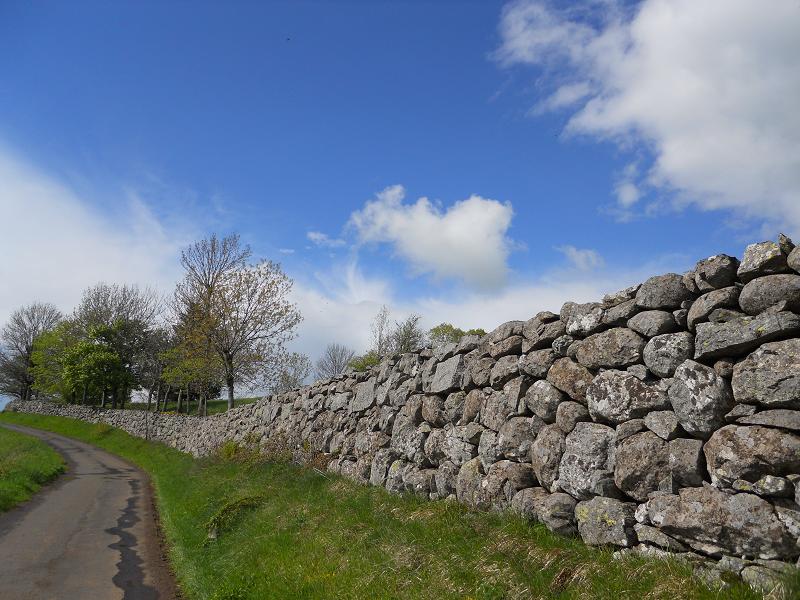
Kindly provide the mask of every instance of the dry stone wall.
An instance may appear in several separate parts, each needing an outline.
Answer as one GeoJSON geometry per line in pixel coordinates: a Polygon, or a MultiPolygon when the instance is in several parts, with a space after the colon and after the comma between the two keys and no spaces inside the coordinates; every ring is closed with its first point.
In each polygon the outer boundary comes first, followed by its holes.
{"type": "Polygon", "coordinates": [[[527,321],[509,321],[482,338],[469,335],[456,344],[390,357],[369,372],[349,373],[219,415],[203,418],[30,402],[10,404],[10,410],[64,415],[112,425],[198,455],[208,454],[226,440],[288,446],[301,458],[321,454],[329,459],[329,469],[360,482],[437,499],[453,498],[479,509],[511,509],[562,534],[579,534],[588,544],[609,544],[652,555],[706,556],[705,572],[733,571],[760,586],[800,554],[800,251],[783,235],[779,241],[748,245],[742,260],[722,254],[699,261],[691,273],[661,275],[592,303],[566,303],[558,314],[543,311],[527,321]]]}

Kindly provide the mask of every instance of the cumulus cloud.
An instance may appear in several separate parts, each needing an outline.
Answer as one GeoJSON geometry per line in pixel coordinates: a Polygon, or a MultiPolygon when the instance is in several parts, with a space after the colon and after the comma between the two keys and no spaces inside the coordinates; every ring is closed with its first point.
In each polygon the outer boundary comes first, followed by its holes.
{"type": "Polygon", "coordinates": [[[342,239],[336,238],[332,238],[327,234],[317,231],[307,231],[307,239],[319,247],[334,248],[344,246],[346,242],[342,239]]]}
{"type": "Polygon", "coordinates": [[[74,193],[69,187],[25,162],[6,149],[0,148],[0,213],[5,227],[0,238],[0,279],[4,284],[0,289],[0,322],[5,322],[10,312],[22,305],[35,301],[48,301],[69,312],[77,302],[83,289],[100,281],[127,283],[156,287],[168,291],[179,276],[178,251],[190,238],[173,228],[166,229],[142,200],[133,193],[122,199],[123,211],[119,214],[105,216],[91,204],[74,193]]]}
{"type": "Polygon", "coordinates": [[[512,205],[474,195],[444,209],[423,196],[413,203],[404,203],[405,189],[399,185],[386,188],[360,210],[352,214],[348,225],[356,231],[360,243],[389,243],[397,255],[408,261],[416,274],[430,274],[437,278],[460,280],[474,287],[484,289],[503,285],[508,271],[506,263],[512,241],[506,236],[513,214],[512,205]]]}
{"type": "Polygon", "coordinates": [[[560,252],[565,255],[572,265],[579,270],[584,271],[598,268],[604,266],[604,260],[600,254],[595,250],[591,249],[580,249],[571,245],[565,245],[555,248],[560,252]]]}
{"type": "Polygon", "coordinates": [[[800,5],[794,0],[774,0],[766,4],[745,0],[644,0],[632,8],[618,0],[602,0],[565,8],[540,0],[518,0],[505,6],[500,24],[502,43],[495,56],[504,65],[527,64],[541,68],[552,92],[536,106],[537,110],[571,109],[566,134],[579,134],[617,141],[625,149],[646,147],[653,160],[637,180],[625,179],[615,187],[620,208],[630,212],[650,188],[668,192],[675,206],[693,205],[702,209],[730,209],[747,218],[762,222],[782,223],[800,232],[800,112],[796,107],[800,92],[800,5]]]}

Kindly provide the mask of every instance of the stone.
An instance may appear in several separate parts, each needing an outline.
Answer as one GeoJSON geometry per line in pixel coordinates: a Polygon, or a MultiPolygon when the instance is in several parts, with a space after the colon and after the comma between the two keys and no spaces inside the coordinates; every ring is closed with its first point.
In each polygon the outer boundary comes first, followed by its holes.
{"type": "Polygon", "coordinates": [[[632,419],[644,417],[649,411],[665,409],[669,407],[669,402],[666,392],[657,386],[645,383],[629,373],[615,370],[608,370],[601,373],[595,377],[586,394],[590,414],[595,421],[613,424],[617,424],[632,419]]]}
{"type": "Polygon", "coordinates": [[[529,487],[518,491],[511,500],[511,510],[515,513],[531,521],[539,521],[539,508],[544,498],[549,495],[547,491],[540,487],[529,487]]]}
{"type": "Polygon", "coordinates": [[[733,375],[734,370],[735,362],[729,359],[720,359],[715,361],[713,366],[714,370],[719,376],[727,379],[731,379],[733,375]]]}
{"type": "Polygon", "coordinates": [[[634,376],[641,381],[645,382],[650,379],[650,374],[646,366],[639,364],[635,364],[637,365],[632,365],[626,368],[626,372],[627,372],[634,376]]]}
{"type": "Polygon", "coordinates": [[[704,360],[728,356],[740,356],[749,352],[764,343],[794,336],[800,335],[800,315],[785,311],[776,313],[763,313],[757,316],[744,316],[722,323],[698,323],[695,345],[695,359],[704,360]]]}
{"type": "Polygon", "coordinates": [[[559,464],[559,484],[561,489],[577,499],[587,499],[596,494],[596,484],[601,475],[610,474],[614,472],[614,453],[615,433],[613,429],[607,426],[596,423],[581,422],[576,424],[572,432],[566,436],[564,453],[559,464]]]}
{"type": "Polygon", "coordinates": [[[382,448],[375,453],[372,459],[369,480],[370,484],[376,486],[384,486],[389,468],[393,462],[397,459],[397,455],[391,450],[386,448],[382,448]]]}
{"type": "MultiPolygon", "coordinates": [[[[736,404],[730,412],[725,415],[725,419],[726,423],[731,423],[736,421],[740,418],[752,415],[757,411],[757,407],[755,405],[743,404],[736,404]]],[[[759,422],[754,424],[760,424],[759,422]]]]}
{"type": "Polygon", "coordinates": [[[448,419],[444,411],[444,400],[442,397],[433,395],[428,395],[424,397],[422,405],[422,418],[434,427],[443,427],[448,420],[448,419]]]}
{"type": "Polygon", "coordinates": [[[623,547],[632,547],[638,542],[634,526],[635,522],[634,515],[636,505],[632,503],[619,501],[611,498],[596,497],[589,500],[580,502],[576,505],[575,512],[579,533],[584,542],[590,545],[613,545],[623,547]]]}
{"type": "Polygon", "coordinates": [[[407,423],[400,426],[394,426],[391,441],[391,449],[401,456],[413,463],[420,464],[424,464],[427,462],[424,451],[425,442],[430,431],[430,427],[421,425],[417,427],[410,423],[407,423]]]}
{"type": "Polygon", "coordinates": [[[788,498],[793,498],[795,493],[794,485],[786,478],[770,475],[766,475],[754,482],[750,482],[746,480],[738,479],[734,481],[731,487],[736,491],[753,493],[763,497],[788,498]]]}
{"type": "Polygon", "coordinates": [[[547,317],[548,320],[544,321],[538,316],[526,322],[523,328],[522,333],[525,339],[529,342],[531,349],[535,350],[546,348],[552,344],[555,339],[564,335],[566,331],[565,325],[556,315],[554,320],[547,317]]]}
{"type": "Polygon", "coordinates": [[[800,409],[800,339],[795,338],[783,341],[766,343],[735,365],[732,380],[734,398],[740,403],[754,403],[771,408],[783,407],[800,409]]]}
{"type": "Polygon", "coordinates": [[[571,433],[578,422],[583,422],[590,421],[590,416],[587,408],[581,404],[570,400],[559,403],[556,413],[556,425],[566,434],[571,433]]]}
{"type": "Polygon", "coordinates": [[[795,272],[800,273],[800,247],[795,247],[789,255],[787,259],[787,263],[790,268],[795,272]]]}
{"type": "Polygon", "coordinates": [[[674,552],[686,552],[690,549],[685,545],[677,540],[667,535],[658,529],[638,522],[634,524],[634,530],[640,543],[644,543],[653,544],[661,548],[674,552]]]}
{"type": "Polygon", "coordinates": [[[618,445],[625,439],[646,429],[644,419],[637,419],[639,418],[626,421],[617,425],[615,429],[616,439],[616,444],[618,445]]]}
{"type": "Polygon", "coordinates": [[[437,365],[433,379],[430,385],[430,392],[434,394],[441,394],[456,390],[462,386],[465,368],[464,359],[463,355],[459,354],[437,365]]]}
{"type": "Polygon", "coordinates": [[[740,311],[726,308],[715,308],[708,316],[708,321],[715,323],[727,323],[747,316],[746,314],[740,311]]]}
{"type": "Polygon", "coordinates": [[[603,314],[602,321],[603,325],[611,327],[626,326],[627,323],[639,310],[634,298],[617,305],[605,309],[603,314]]]}
{"type": "Polygon", "coordinates": [[[477,420],[484,405],[486,400],[486,395],[481,389],[475,389],[468,392],[464,400],[464,405],[462,415],[459,421],[459,425],[465,425],[474,421],[477,420]]]}
{"type": "Polygon", "coordinates": [[[643,353],[643,360],[648,369],[654,374],[660,377],[672,377],[678,366],[687,359],[692,358],[694,351],[694,338],[689,332],[680,332],[676,333],[665,334],[654,337],[646,344],[643,353]]]}
{"type": "Polygon", "coordinates": [[[478,455],[478,444],[484,429],[475,423],[472,423],[466,426],[459,426],[446,430],[445,445],[446,459],[459,467],[478,455]]]}
{"type": "Polygon", "coordinates": [[[693,436],[706,439],[717,429],[725,423],[724,417],[733,407],[734,400],[730,385],[726,380],[718,376],[713,369],[691,360],[686,360],[677,369],[668,393],[670,403],[683,429],[693,436]]]}
{"type": "Polygon", "coordinates": [[[458,501],[474,508],[483,509],[488,508],[488,504],[482,491],[482,484],[485,472],[479,458],[474,458],[461,466],[456,481],[456,496],[458,501]]]}
{"type": "Polygon", "coordinates": [[[702,485],[706,474],[705,459],[703,452],[703,445],[702,440],[682,438],[678,438],[667,442],[667,450],[669,470],[670,475],[680,487],[698,487],[702,485]]]}
{"type": "Polygon", "coordinates": [[[513,355],[519,355],[521,351],[523,339],[521,335],[515,335],[491,344],[489,347],[489,352],[493,359],[497,359],[504,356],[513,355]]]}
{"type": "Polygon", "coordinates": [[[505,460],[502,460],[493,464],[488,470],[486,476],[481,483],[481,493],[482,501],[487,503],[494,510],[503,510],[510,507],[514,495],[522,489],[534,486],[536,481],[532,467],[528,464],[505,460]]]}
{"type": "Polygon", "coordinates": [[[742,260],[737,272],[738,277],[744,284],[756,278],[766,275],[783,273],[788,271],[787,259],[786,255],[782,253],[778,244],[770,241],[752,244],[747,246],[742,260]]]}
{"type": "Polygon", "coordinates": [[[607,294],[603,298],[602,305],[607,308],[619,305],[635,298],[637,292],[640,286],[638,284],[616,292],[607,294]]]}
{"type": "Polygon", "coordinates": [[[480,416],[480,423],[486,427],[495,431],[499,431],[508,418],[518,414],[518,402],[505,393],[495,391],[491,391],[486,395],[480,416]]]}
{"type": "Polygon", "coordinates": [[[692,293],[684,286],[681,275],[673,273],[652,277],[643,283],[636,295],[636,304],[644,309],[668,309],[673,310],[680,307],[683,301],[692,299],[692,293]]]}
{"type": "Polygon", "coordinates": [[[792,252],[796,246],[792,239],[780,232],[778,244],[780,248],[782,253],[788,256],[792,252]]]}
{"type": "Polygon", "coordinates": [[[590,369],[607,368],[623,368],[641,361],[642,355],[646,340],[632,330],[621,327],[616,327],[590,336],[581,343],[577,351],[576,357],[579,363],[590,369]]]}
{"type": "Polygon", "coordinates": [[[542,427],[531,447],[531,463],[539,483],[546,489],[551,492],[557,491],[554,484],[558,478],[559,465],[565,449],[566,435],[555,425],[547,425],[542,427]]]}
{"type": "Polygon", "coordinates": [[[503,323],[497,327],[486,336],[486,341],[491,345],[499,342],[513,336],[521,335],[524,327],[524,321],[514,320],[503,323]]]}
{"type": "Polygon", "coordinates": [[[532,412],[547,423],[551,423],[555,422],[559,405],[567,399],[566,395],[546,380],[540,380],[533,383],[527,391],[525,398],[525,404],[532,412]]]}
{"type": "Polygon", "coordinates": [[[531,447],[545,423],[538,417],[513,417],[507,420],[498,431],[497,446],[499,456],[511,460],[522,462],[530,460],[531,447]]]}
{"type": "Polygon", "coordinates": [[[464,410],[465,399],[467,394],[462,391],[450,393],[445,400],[443,407],[443,412],[445,423],[457,424],[462,419],[464,410]]]}
{"type": "Polygon", "coordinates": [[[617,445],[615,458],[614,481],[617,487],[630,497],[640,502],[646,501],[650,493],[659,489],[660,480],[669,472],[669,460],[666,448],[666,442],[651,431],[646,431],[630,436],[617,445]]]}
{"type": "Polygon", "coordinates": [[[697,262],[694,272],[694,280],[697,287],[701,292],[705,292],[726,287],[733,285],[736,281],[739,264],[738,259],[724,254],[719,254],[697,262]]]}
{"type": "Polygon", "coordinates": [[[372,378],[367,381],[356,385],[354,389],[355,391],[355,396],[351,399],[350,408],[351,413],[362,412],[373,406],[376,400],[375,379],[372,378]]]}
{"type": "Polygon", "coordinates": [[[547,380],[557,388],[568,395],[572,399],[586,405],[586,390],[591,383],[594,377],[588,369],[569,358],[560,358],[555,361],[549,370],[547,376],[547,380]]]}
{"type": "Polygon", "coordinates": [[[436,469],[415,469],[406,470],[403,478],[406,490],[416,495],[427,498],[430,494],[436,490],[436,469]]]}
{"type": "Polygon", "coordinates": [[[647,428],[664,440],[668,441],[677,438],[682,431],[677,417],[673,411],[654,411],[647,414],[644,418],[644,422],[647,428]]]}
{"type": "Polygon", "coordinates": [[[435,485],[438,496],[441,499],[447,498],[456,493],[456,486],[458,474],[460,469],[459,466],[449,461],[446,461],[440,464],[435,474],[435,485]]]}
{"type": "Polygon", "coordinates": [[[548,348],[548,349],[539,350],[530,352],[520,357],[518,366],[519,372],[530,376],[537,379],[541,379],[545,378],[550,367],[557,358],[554,351],[548,348]]]}
{"type": "Polygon", "coordinates": [[[578,533],[577,524],[575,518],[575,514],[576,500],[567,494],[558,492],[542,497],[538,505],[537,513],[540,521],[551,531],[560,535],[569,536],[573,536],[578,533]]]}
{"type": "Polygon", "coordinates": [[[784,301],[783,309],[796,313],[800,312],[800,275],[794,274],[780,274],[761,277],[752,280],[744,286],[739,297],[739,305],[746,314],[756,315],[784,301]]]}
{"type": "Polygon", "coordinates": [[[423,448],[424,453],[430,465],[437,466],[448,457],[448,447],[447,432],[443,429],[435,428],[430,432],[425,441],[423,448]]]}
{"type": "Polygon", "coordinates": [[[506,356],[501,358],[492,366],[490,374],[490,383],[492,387],[497,388],[502,387],[506,383],[518,375],[518,357],[514,356],[506,356]]]}
{"type": "Polygon", "coordinates": [[[627,327],[636,332],[648,338],[663,334],[674,332],[677,328],[677,324],[671,312],[659,310],[648,310],[639,313],[628,320],[627,327]]]}
{"type": "Polygon", "coordinates": [[[755,482],[765,475],[783,476],[800,472],[800,436],[786,431],[760,426],[727,425],[715,432],[704,446],[707,468],[713,484],[722,487],[730,487],[736,479],[755,482]]]}
{"type": "Polygon", "coordinates": [[[562,307],[560,313],[560,320],[566,325],[566,333],[575,336],[583,337],[594,333],[601,330],[604,326],[603,321],[604,310],[601,304],[592,302],[588,303],[580,304],[572,302],[567,302],[562,307]]]}
{"type": "Polygon", "coordinates": [[[687,317],[687,326],[690,331],[695,331],[697,323],[708,321],[711,314],[714,310],[722,308],[738,308],[741,290],[736,285],[708,292],[697,298],[688,310],[687,317]]]}
{"type": "Polygon", "coordinates": [[[562,335],[554,340],[552,343],[552,348],[554,352],[557,357],[566,357],[569,348],[575,340],[572,336],[566,335],[562,335]]]}
{"type": "Polygon", "coordinates": [[[800,432],[800,411],[785,409],[774,409],[761,412],[755,414],[755,407],[751,405],[736,405],[739,406],[747,406],[753,410],[749,415],[738,415],[736,422],[740,424],[751,425],[760,425],[784,429],[795,432],[800,432]]]}
{"type": "Polygon", "coordinates": [[[678,309],[672,312],[673,318],[677,324],[678,328],[687,328],[688,313],[688,309],[678,309]]]}
{"type": "Polygon", "coordinates": [[[497,433],[489,429],[482,431],[478,446],[478,456],[484,469],[488,469],[495,462],[501,458],[497,446],[497,433]]]}
{"type": "Polygon", "coordinates": [[[648,501],[648,516],[651,522],[663,532],[702,553],[714,555],[729,554],[747,558],[779,559],[796,557],[800,552],[793,537],[777,517],[769,503],[755,495],[743,493],[727,494],[710,487],[682,488],[677,495],[667,494],[655,496],[648,501]]]}
{"type": "Polygon", "coordinates": [[[478,388],[484,388],[490,384],[491,371],[495,364],[495,361],[489,357],[471,360],[467,369],[467,374],[472,385],[478,388]]]}
{"type": "Polygon", "coordinates": [[[768,597],[774,596],[780,598],[784,597],[784,582],[780,575],[771,569],[762,566],[752,565],[743,568],[740,575],[743,581],[756,591],[761,593],[768,597]]]}
{"type": "Polygon", "coordinates": [[[406,490],[404,479],[405,474],[413,468],[413,465],[407,461],[398,459],[391,464],[387,473],[385,487],[390,493],[400,493],[406,490]]]}

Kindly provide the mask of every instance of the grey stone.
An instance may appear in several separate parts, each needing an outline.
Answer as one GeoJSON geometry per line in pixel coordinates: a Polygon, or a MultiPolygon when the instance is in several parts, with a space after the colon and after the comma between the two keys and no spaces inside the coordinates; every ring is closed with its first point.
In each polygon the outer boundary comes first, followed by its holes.
{"type": "Polygon", "coordinates": [[[782,253],[778,244],[768,241],[759,243],[748,245],[745,251],[744,256],[737,271],[737,275],[742,282],[747,283],[757,277],[773,274],[788,272],[787,259],[786,255],[782,253]]]}
{"type": "Polygon", "coordinates": [[[561,489],[578,499],[587,499],[594,495],[599,474],[609,474],[614,472],[614,453],[615,433],[613,429],[602,424],[581,422],[576,424],[572,432],[567,435],[565,442],[565,450],[559,465],[559,484],[561,489]]]}
{"type": "Polygon", "coordinates": [[[503,323],[497,327],[486,336],[486,340],[489,345],[494,344],[513,336],[521,335],[523,331],[524,321],[514,320],[503,323]]]}
{"type": "Polygon", "coordinates": [[[350,410],[352,413],[364,411],[373,406],[376,400],[375,379],[370,378],[367,382],[360,383],[355,386],[355,395],[351,401],[350,410]]]}
{"type": "Polygon", "coordinates": [[[391,448],[399,455],[414,463],[423,464],[427,461],[424,452],[424,447],[430,428],[422,425],[417,427],[410,423],[399,426],[394,426],[391,441],[391,448]]]}
{"type": "Polygon", "coordinates": [[[603,298],[602,305],[607,308],[619,305],[635,298],[637,292],[640,286],[641,285],[637,284],[616,292],[607,294],[603,298]]]}
{"type": "Polygon", "coordinates": [[[697,263],[694,273],[694,280],[697,287],[701,292],[705,292],[730,286],[735,283],[739,266],[739,262],[736,258],[723,254],[719,254],[702,260],[697,263]]]}
{"type": "MultiPolygon", "coordinates": [[[[757,411],[757,407],[755,405],[743,404],[736,404],[730,412],[725,415],[725,419],[726,423],[731,423],[736,421],[740,418],[752,415],[757,411]]],[[[750,423],[753,424],[761,424],[759,423],[750,423]]]]}
{"type": "Polygon", "coordinates": [[[435,427],[443,427],[448,420],[447,416],[444,411],[444,400],[442,397],[433,395],[428,395],[423,399],[422,410],[422,415],[423,419],[435,427]]]}
{"type": "Polygon", "coordinates": [[[557,357],[563,357],[567,356],[568,349],[575,340],[572,336],[566,335],[562,335],[554,340],[552,343],[552,348],[557,357]]]}
{"type": "Polygon", "coordinates": [[[767,596],[772,595],[776,597],[784,597],[784,583],[780,575],[776,573],[772,570],[762,566],[753,565],[742,568],[741,574],[742,580],[755,590],[767,596]]]}
{"type": "Polygon", "coordinates": [[[617,487],[633,499],[642,502],[646,501],[650,493],[659,489],[660,480],[669,472],[669,459],[666,449],[667,445],[665,441],[650,431],[646,431],[630,436],[617,445],[615,459],[614,480],[617,487]]]}
{"type": "Polygon", "coordinates": [[[519,362],[519,371],[537,379],[541,379],[545,378],[549,369],[557,357],[552,349],[545,349],[530,352],[520,357],[519,362]]]}
{"type": "Polygon", "coordinates": [[[644,422],[648,429],[653,432],[661,438],[668,441],[677,438],[682,431],[677,417],[673,411],[654,411],[647,414],[644,418],[644,422]]]}
{"type": "MultiPolygon", "coordinates": [[[[750,414],[744,415],[738,415],[736,422],[740,424],[753,425],[760,425],[785,429],[791,431],[800,432],[800,411],[785,409],[774,409],[756,413],[754,409],[750,414]]],[[[746,406],[755,409],[755,407],[748,405],[736,405],[739,406],[746,406]]]]}
{"type": "Polygon", "coordinates": [[[445,445],[446,458],[455,465],[460,466],[479,455],[477,445],[483,432],[483,428],[474,423],[465,426],[459,426],[446,430],[445,445]]]}
{"type": "Polygon", "coordinates": [[[614,545],[624,547],[631,547],[638,542],[634,526],[635,522],[634,515],[636,504],[624,502],[610,498],[596,497],[589,500],[580,502],[576,505],[575,512],[579,533],[584,542],[590,545],[614,545]]]}
{"type": "Polygon", "coordinates": [[[797,313],[800,312],[800,275],[794,274],[779,274],[761,277],[754,279],[745,285],[739,297],[739,304],[744,312],[751,315],[756,315],[784,301],[782,309],[797,313]]]}
{"type": "Polygon", "coordinates": [[[542,487],[529,487],[518,491],[511,500],[511,510],[517,514],[531,521],[539,521],[539,508],[544,498],[550,494],[542,487]]]}
{"type": "Polygon", "coordinates": [[[790,268],[795,272],[800,273],[800,247],[795,247],[789,255],[787,259],[787,263],[790,268]]]}
{"type": "Polygon", "coordinates": [[[485,477],[481,483],[481,497],[493,510],[503,510],[510,507],[514,495],[522,489],[534,486],[536,481],[532,467],[528,464],[505,460],[501,460],[493,464],[488,470],[485,477]]]}
{"type": "Polygon", "coordinates": [[[674,332],[677,328],[677,324],[671,312],[660,310],[649,310],[638,313],[627,321],[627,326],[634,331],[646,337],[650,338],[659,335],[674,332]]]}
{"type": "Polygon", "coordinates": [[[531,448],[531,462],[539,483],[550,492],[557,491],[554,484],[558,478],[559,465],[565,449],[566,435],[555,425],[546,425],[540,431],[531,448]]]}
{"type": "Polygon", "coordinates": [[[731,379],[733,375],[734,370],[735,362],[729,359],[720,359],[715,361],[713,366],[714,370],[719,376],[727,379],[731,379]]]}
{"type": "Polygon", "coordinates": [[[500,455],[497,446],[497,433],[487,429],[482,432],[478,446],[478,457],[484,469],[488,469],[491,465],[500,459],[500,455]]]}
{"type": "Polygon", "coordinates": [[[385,487],[391,493],[400,493],[406,490],[406,486],[404,481],[404,477],[407,472],[413,469],[413,465],[407,461],[398,459],[392,462],[387,473],[385,487]]]}
{"type": "Polygon", "coordinates": [[[550,319],[548,316],[545,322],[538,316],[533,318],[526,322],[521,333],[529,343],[533,350],[546,348],[552,344],[555,339],[564,335],[566,331],[565,324],[554,315],[556,319],[550,319]]]}
{"type": "Polygon", "coordinates": [[[552,493],[540,499],[537,513],[540,521],[551,531],[560,535],[569,536],[573,536],[578,533],[577,524],[575,518],[575,512],[576,500],[565,493],[552,493]]]}
{"type": "Polygon", "coordinates": [[[573,401],[566,401],[559,404],[556,413],[556,425],[566,434],[570,433],[574,428],[576,423],[590,421],[590,416],[587,408],[581,404],[573,401]]]}
{"type": "Polygon", "coordinates": [[[369,481],[371,485],[378,486],[384,486],[389,468],[393,462],[397,459],[397,455],[389,449],[385,448],[378,450],[373,457],[371,467],[369,481]]]}
{"type": "Polygon", "coordinates": [[[636,295],[636,304],[645,309],[668,309],[673,310],[680,307],[681,303],[692,298],[691,292],[684,286],[681,275],[673,273],[652,277],[643,283],[636,295]]]}
{"type": "Polygon", "coordinates": [[[488,508],[488,503],[482,491],[482,484],[485,472],[479,458],[475,458],[462,465],[459,471],[456,482],[456,494],[458,501],[474,508],[484,509],[488,508]]]}
{"type": "Polygon", "coordinates": [[[593,375],[588,369],[569,358],[561,358],[556,360],[549,370],[547,376],[547,380],[557,388],[567,394],[570,398],[583,404],[586,404],[586,391],[593,379],[593,375]]]}
{"type": "Polygon", "coordinates": [[[448,457],[448,447],[447,432],[443,429],[436,428],[431,430],[425,441],[423,448],[426,457],[430,465],[437,466],[448,457]]]}
{"type": "Polygon", "coordinates": [[[788,256],[792,252],[796,246],[792,239],[780,232],[778,240],[778,244],[780,248],[782,253],[788,256]]]}
{"type": "Polygon", "coordinates": [[[639,380],[644,382],[650,380],[650,374],[646,366],[639,364],[635,364],[637,365],[632,365],[626,368],[626,372],[627,372],[634,376],[639,380]]]}
{"type": "Polygon", "coordinates": [[[688,309],[679,309],[672,312],[672,316],[679,328],[687,328],[688,313],[688,309]]]}
{"type": "Polygon", "coordinates": [[[657,495],[648,501],[648,516],[653,525],[672,537],[705,554],[731,554],[744,557],[771,559],[796,557],[800,551],[791,535],[775,514],[770,504],[757,496],[745,493],[727,494],[710,487],[684,488],[677,495],[657,495]]]}
{"type": "Polygon", "coordinates": [[[738,308],[738,304],[741,291],[739,287],[734,286],[711,291],[697,298],[688,310],[687,317],[687,326],[690,331],[694,331],[698,323],[707,321],[711,313],[715,310],[721,308],[738,308]]]}
{"type": "Polygon", "coordinates": [[[693,436],[706,439],[725,422],[724,417],[733,407],[733,395],[728,382],[716,374],[711,368],[691,360],[686,360],[677,369],[668,395],[674,411],[683,429],[693,436]]]}
{"type": "Polygon", "coordinates": [[[629,320],[636,314],[639,309],[636,303],[635,299],[631,299],[617,305],[605,309],[602,318],[602,323],[607,326],[612,327],[626,326],[629,320]]]}
{"type": "Polygon", "coordinates": [[[667,442],[667,448],[669,471],[670,475],[680,487],[697,487],[703,485],[706,472],[702,441],[696,439],[678,438],[667,442]]]}
{"type": "Polygon", "coordinates": [[[629,437],[645,430],[646,428],[644,419],[637,418],[626,421],[617,425],[615,429],[616,439],[616,443],[618,446],[621,442],[629,437]]]}
{"type": "Polygon", "coordinates": [[[435,492],[436,488],[436,479],[437,469],[410,469],[404,473],[404,479],[405,489],[413,494],[427,498],[431,492],[435,492]]]}
{"type": "Polygon", "coordinates": [[[579,363],[590,369],[607,368],[623,368],[641,361],[642,355],[646,340],[630,329],[618,327],[603,332],[594,334],[585,339],[578,348],[576,357],[579,363]]]}
{"type": "Polygon", "coordinates": [[[588,303],[580,304],[572,302],[567,302],[562,307],[560,313],[560,318],[566,327],[566,333],[571,335],[583,337],[594,333],[601,330],[604,326],[603,320],[604,310],[601,304],[597,303],[588,303]]]}
{"type": "Polygon", "coordinates": [[[477,420],[485,404],[486,396],[482,390],[478,389],[475,389],[468,392],[464,400],[463,412],[459,421],[459,424],[464,425],[477,420]]]}
{"type": "Polygon", "coordinates": [[[490,385],[495,388],[502,387],[506,383],[518,375],[518,357],[514,356],[505,356],[498,360],[491,369],[490,378],[490,385]]]}
{"type": "Polygon", "coordinates": [[[689,332],[680,332],[676,333],[666,334],[657,336],[651,339],[644,348],[643,357],[644,363],[651,372],[660,377],[671,377],[679,365],[687,359],[691,358],[694,352],[694,338],[689,332]]]}
{"type": "Polygon", "coordinates": [[[430,385],[430,392],[434,394],[446,393],[457,389],[462,386],[465,368],[464,359],[463,355],[457,355],[437,365],[433,379],[430,385]]]}
{"type": "Polygon", "coordinates": [[[447,423],[457,424],[461,419],[463,415],[466,393],[462,391],[450,393],[445,400],[443,407],[444,420],[447,423]]]}
{"type": "Polygon", "coordinates": [[[495,361],[489,357],[470,360],[467,369],[467,373],[469,380],[475,387],[482,388],[488,386],[490,383],[491,371],[495,364],[495,361]]]}
{"type": "Polygon", "coordinates": [[[670,407],[666,392],[655,385],[648,385],[629,373],[615,370],[607,370],[596,376],[587,391],[587,397],[589,412],[594,420],[614,424],[645,416],[650,411],[664,409],[670,407]]]}
{"type": "Polygon", "coordinates": [[[527,391],[525,398],[525,402],[528,408],[536,415],[548,423],[555,422],[559,405],[567,399],[566,395],[546,380],[540,380],[533,383],[527,391]]]}
{"type": "Polygon", "coordinates": [[[497,359],[504,356],[513,355],[519,355],[521,351],[523,339],[521,335],[515,335],[491,344],[489,347],[489,352],[493,359],[497,359]]]}
{"type": "Polygon", "coordinates": [[[800,335],[800,316],[790,312],[779,312],[774,314],[764,313],[754,317],[750,316],[740,317],[724,323],[702,323],[697,325],[697,334],[695,344],[695,359],[702,360],[727,356],[739,356],[754,349],[763,343],[794,336],[800,335]]]}
{"type": "Polygon", "coordinates": [[[755,403],[768,407],[800,408],[800,339],[795,338],[783,341],[766,343],[748,356],[734,367],[732,382],[734,396],[737,402],[746,403],[755,403]]]}
{"type": "Polygon", "coordinates": [[[782,476],[800,472],[800,436],[782,430],[759,426],[726,425],[714,433],[704,447],[708,471],[714,484],[723,487],[730,487],[736,479],[754,482],[766,475],[782,476]]]}
{"type": "Polygon", "coordinates": [[[788,498],[793,498],[795,491],[794,485],[786,478],[769,475],[765,475],[754,482],[738,479],[734,481],[731,487],[736,491],[753,493],[763,497],[788,498]]]}
{"type": "Polygon", "coordinates": [[[746,314],[738,310],[723,308],[715,308],[708,316],[708,321],[715,323],[727,323],[747,316],[746,314]]]}
{"type": "Polygon", "coordinates": [[[531,446],[539,433],[546,424],[538,417],[533,417],[514,417],[505,422],[498,431],[497,446],[499,455],[507,459],[517,461],[530,461],[531,446]]]}
{"type": "Polygon", "coordinates": [[[685,552],[689,550],[687,546],[675,539],[667,535],[658,529],[648,525],[636,522],[634,525],[634,530],[640,543],[647,543],[655,545],[672,552],[685,552]]]}
{"type": "Polygon", "coordinates": [[[446,498],[456,493],[456,486],[459,470],[459,466],[449,461],[446,461],[440,464],[435,474],[435,483],[437,494],[440,499],[446,498]]]}
{"type": "Polygon", "coordinates": [[[495,431],[499,431],[508,418],[518,414],[518,402],[505,393],[496,391],[491,391],[486,396],[485,401],[482,407],[480,417],[480,422],[486,427],[495,431]]]}

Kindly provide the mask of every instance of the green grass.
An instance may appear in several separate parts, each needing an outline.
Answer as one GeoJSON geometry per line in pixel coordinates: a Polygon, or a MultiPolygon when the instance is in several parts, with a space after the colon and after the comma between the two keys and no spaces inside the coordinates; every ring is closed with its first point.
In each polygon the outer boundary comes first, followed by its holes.
{"type": "MultiPolygon", "coordinates": [[[[216,399],[214,400],[209,400],[207,409],[209,415],[221,413],[227,411],[227,399],[216,399]]],[[[235,407],[253,403],[262,398],[260,397],[247,397],[245,398],[239,398],[235,399],[235,407]]],[[[147,405],[144,402],[126,403],[126,409],[145,410],[147,405]]],[[[176,401],[169,401],[167,407],[167,412],[172,412],[176,411],[177,405],[176,401]]],[[[192,401],[191,410],[190,414],[198,414],[197,409],[197,401],[192,401]]],[[[182,413],[186,412],[186,406],[184,401],[182,408],[182,413]]]]}
{"type": "Polygon", "coordinates": [[[197,460],[170,448],[131,437],[118,429],[55,417],[3,413],[0,420],[43,428],[93,443],[134,462],[151,474],[173,566],[184,594],[188,599],[389,598],[505,599],[510,598],[759,598],[757,594],[739,582],[724,592],[712,592],[692,576],[688,565],[630,557],[614,561],[611,549],[589,548],[576,539],[562,538],[510,515],[474,512],[451,502],[426,502],[411,496],[394,496],[378,488],[361,486],[336,476],[280,462],[266,462],[228,443],[219,457],[197,460]]]}
{"type": "Polygon", "coordinates": [[[0,512],[3,512],[27,500],[45,484],[52,480],[65,470],[65,465],[61,456],[46,444],[38,439],[0,427],[0,512]]]}

